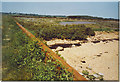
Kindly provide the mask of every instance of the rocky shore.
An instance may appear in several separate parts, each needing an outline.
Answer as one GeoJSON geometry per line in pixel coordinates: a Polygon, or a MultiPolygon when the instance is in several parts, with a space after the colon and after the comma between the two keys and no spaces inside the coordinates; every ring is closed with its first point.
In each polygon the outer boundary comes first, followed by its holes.
{"type": "Polygon", "coordinates": [[[87,70],[88,71],[90,75],[94,75],[96,77],[98,76],[95,74],[102,74],[104,80],[118,80],[118,50],[119,46],[118,45],[119,41],[118,36],[118,32],[95,32],[96,35],[91,37],[88,37],[87,40],[81,41],[77,40],[73,41],[69,40],[63,40],[57,39],[49,41],[47,43],[52,49],[54,51],[60,51],[57,53],[61,54],[62,58],[63,56],[64,58],[68,64],[75,68],[81,75],[83,70],[87,70]]]}

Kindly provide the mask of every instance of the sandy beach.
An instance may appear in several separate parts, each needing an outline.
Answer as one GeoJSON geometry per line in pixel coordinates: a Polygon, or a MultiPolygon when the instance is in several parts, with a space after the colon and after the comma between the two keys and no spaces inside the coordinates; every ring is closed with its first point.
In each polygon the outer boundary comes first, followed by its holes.
{"type": "MultiPolygon", "coordinates": [[[[90,74],[90,75],[94,75],[95,73],[99,73],[103,75],[104,80],[118,80],[118,50],[119,46],[118,48],[119,41],[117,40],[115,40],[115,38],[118,39],[118,33],[116,32],[112,33],[111,31],[111,33],[103,32],[95,32],[96,34],[95,36],[86,38],[89,40],[85,43],[81,43],[81,46],[73,46],[69,48],[68,46],[68,48],[64,48],[64,50],[63,51],[59,51],[59,54],[64,57],[65,61],[74,68],[80,73],[82,73],[82,70],[88,70],[90,74]],[[94,41],[98,41],[98,40],[101,42],[95,43],[91,42],[94,41]],[[106,39],[112,39],[108,41],[106,39]],[[105,40],[107,41],[104,41],[105,40]]],[[[60,41],[56,41],[58,44],[59,42],[60,41]]],[[[54,40],[55,45],[56,44],[55,42],[54,40]]],[[[62,42],[61,40],[60,42],[62,42]]],[[[49,41],[48,43],[50,43],[49,41]]],[[[52,41],[51,42],[52,44],[52,41]]]]}

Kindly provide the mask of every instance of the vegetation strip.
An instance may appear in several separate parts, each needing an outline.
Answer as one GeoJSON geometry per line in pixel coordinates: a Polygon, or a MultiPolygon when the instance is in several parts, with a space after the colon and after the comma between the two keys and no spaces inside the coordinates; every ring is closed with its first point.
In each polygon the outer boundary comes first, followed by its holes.
{"type": "Polygon", "coordinates": [[[57,55],[48,47],[40,41],[38,41],[40,40],[36,38],[33,34],[28,31],[21,25],[17,22],[15,23],[21,28],[23,32],[27,34],[27,37],[28,35],[31,39],[36,40],[40,43],[38,44],[43,47],[43,51],[46,51],[47,49],[47,53],[45,53],[51,55],[54,59],[58,59],[61,64],[62,62],[62,66],[63,65],[67,68],[69,69],[66,69],[70,72],[73,72],[74,78],[76,80],[86,80],[86,78],[85,78],[81,75],[73,68],[68,64],[60,57],[57,55]]]}

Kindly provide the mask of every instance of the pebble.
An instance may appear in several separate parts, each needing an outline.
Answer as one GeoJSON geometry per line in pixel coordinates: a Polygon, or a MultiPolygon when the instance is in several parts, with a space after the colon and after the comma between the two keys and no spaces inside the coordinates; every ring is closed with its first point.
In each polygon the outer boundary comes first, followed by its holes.
{"type": "Polygon", "coordinates": [[[81,61],[82,63],[86,63],[86,61],[81,61]]]}
{"type": "Polygon", "coordinates": [[[108,53],[106,50],[104,53],[108,53]]]}
{"type": "Polygon", "coordinates": [[[105,75],[102,73],[97,73],[100,75],[105,75]]]}
{"type": "Polygon", "coordinates": [[[90,66],[86,67],[87,69],[92,70],[92,68],[93,67],[90,66]]]}
{"type": "Polygon", "coordinates": [[[102,52],[99,53],[102,54],[102,52]]]}
{"type": "Polygon", "coordinates": [[[96,74],[93,74],[93,76],[95,76],[97,78],[100,76],[96,74]]]}
{"type": "Polygon", "coordinates": [[[97,55],[97,57],[100,57],[102,55],[97,55]]]}
{"type": "Polygon", "coordinates": [[[85,75],[83,73],[79,72],[80,75],[85,75]]]}
{"type": "Polygon", "coordinates": [[[82,66],[78,66],[81,68],[82,68],[82,66]]]}

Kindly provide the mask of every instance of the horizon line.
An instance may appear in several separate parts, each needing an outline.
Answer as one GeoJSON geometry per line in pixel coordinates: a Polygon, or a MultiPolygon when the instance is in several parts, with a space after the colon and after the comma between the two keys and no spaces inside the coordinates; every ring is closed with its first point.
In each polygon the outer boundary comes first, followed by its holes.
{"type": "Polygon", "coordinates": [[[46,15],[57,16],[88,16],[101,18],[104,18],[111,19],[109,18],[114,19],[118,19],[120,18],[108,17],[99,16],[91,15],[86,15],[74,14],[65,15],[63,14],[44,14],[34,13],[30,13],[18,12],[2,12],[4,11],[0,12],[1,13],[7,13],[11,14],[9,13],[14,14],[12,13],[20,14],[18,13],[25,14],[33,14],[40,15],[44,15],[48,16],[46,15]]]}

